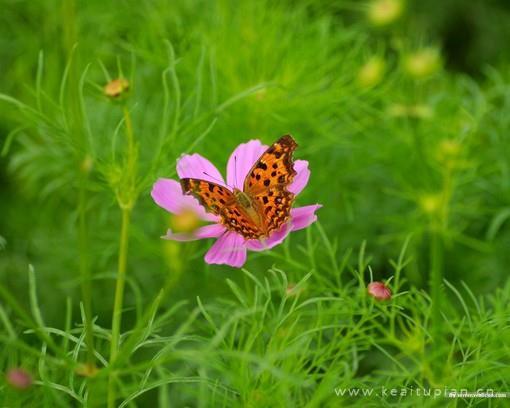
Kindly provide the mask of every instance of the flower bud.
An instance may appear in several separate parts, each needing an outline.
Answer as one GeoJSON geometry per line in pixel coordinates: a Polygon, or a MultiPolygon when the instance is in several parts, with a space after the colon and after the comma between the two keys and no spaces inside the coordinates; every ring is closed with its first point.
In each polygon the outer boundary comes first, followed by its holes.
{"type": "Polygon", "coordinates": [[[378,56],[374,56],[369,59],[361,68],[358,73],[357,80],[362,87],[369,88],[374,86],[381,82],[386,69],[386,65],[385,60],[378,56]]]}
{"type": "Polygon", "coordinates": [[[104,87],[104,94],[111,98],[118,98],[124,95],[128,92],[129,88],[129,82],[124,78],[120,78],[113,80],[108,83],[104,87]]]}
{"type": "Polygon", "coordinates": [[[397,20],[402,14],[404,9],[404,4],[403,0],[373,0],[369,5],[367,13],[367,16],[370,22],[375,26],[385,26],[390,24],[397,20]]]}
{"type": "Polygon", "coordinates": [[[14,388],[20,390],[25,390],[31,387],[33,382],[31,374],[23,368],[12,368],[7,371],[6,376],[6,380],[9,385],[14,388]]]}
{"type": "Polygon", "coordinates": [[[431,215],[438,212],[441,206],[442,198],[440,194],[423,194],[419,199],[419,204],[424,213],[431,215]]]}
{"type": "Polygon", "coordinates": [[[433,117],[434,113],[432,109],[432,108],[427,105],[423,104],[418,104],[410,107],[410,116],[420,119],[429,119],[433,117]]]}
{"type": "Polygon", "coordinates": [[[432,118],[434,114],[432,109],[428,106],[423,104],[411,105],[394,104],[390,105],[387,111],[389,116],[396,117],[405,117],[419,119],[428,119],[432,118]]]}
{"type": "Polygon", "coordinates": [[[82,161],[80,166],[80,170],[85,174],[86,174],[90,173],[93,167],[94,163],[94,162],[91,156],[90,155],[86,155],[84,159],[82,161]]]}
{"type": "Polygon", "coordinates": [[[453,169],[458,169],[464,167],[468,164],[463,157],[463,151],[462,144],[456,140],[452,139],[442,139],[439,143],[436,149],[436,158],[439,163],[446,168],[453,169]]]}
{"type": "Polygon", "coordinates": [[[382,300],[387,300],[391,299],[392,296],[391,291],[383,282],[379,282],[377,281],[375,282],[371,282],[367,287],[368,294],[377,300],[384,301],[382,300]]]}
{"type": "Polygon", "coordinates": [[[95,364],[89,362],[78,365],[75,370],[76,374],[77,374],[84,377],[94,377],[99,371],[95,364]]]}
{"type": "Polygon", "coordinates": [[[410,76],[416,79],[422,79],[430,76],[438,71],[441,66],[441,57],[439,51],[435,48],[427,47],[405,56],[403,60],[403,66],[406,73],[410,76]]]}
{"type": "Polygon", "coordinates": [[[461,144],[458,141],[450,139],[444,139],[439,143],[438,150],[438,155],[444,158],[454,158],[458,156],[461,152],[462,148],[461,144]]]}

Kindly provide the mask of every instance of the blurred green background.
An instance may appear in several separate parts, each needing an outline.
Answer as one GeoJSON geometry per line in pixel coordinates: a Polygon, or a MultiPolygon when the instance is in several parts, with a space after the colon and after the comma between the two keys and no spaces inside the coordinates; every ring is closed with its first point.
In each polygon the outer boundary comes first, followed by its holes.
{"type": "MultiPolygon", "coordinates": [[[[91,308],[97,327],[110,328],[118,257],[121,217],[118,202],[126,198],[132,202],[123,331],[131,330],[162,287],[167,289],[160,307],[165,311],[181,300],[189,302],[160,328],[159,335],[176,333],[200,302],[213,305],[188,331],[200,338],[200,350],[253,348],[256,359],[278,368],[266,375],[223,358],[211,367],[201,360],[158,365],[157,378],[184,372],[208,379],[205,388],[190,386],[154,386],[130,404],[165,406],[169,394],[175,406],[287,406],[331,406],[366,404],[366,400],[335,397],[332,385],[432,384],[438,386],[486,386],[504,390],[508,376],[510,228],[510,141],[508,137],[510,117],[510,4],[506,1],[298,1],[40,1],[2,0],[0,18],[0,282],[22,309],[30,313],[28,265],[34,265],[40,310],[48,327],[82,330],[80,315],[84,278],[91,283],[91,308]],[[347,334],[369,309],[363,285],[371,278],[387,281],[398,270],[392,262],[405,247],[405,266],[392,281],[397,307],[380,308],[381,324],[372,323],[335,350],[335,336],[322,333],[307,345],[304,352],[344,356],[350,375],[343,373],[334,359],[286,367],[264,357],[274,335],[271,321],[243,319],[227,330],[235,341],[216,344],[217,331],[205,327],[211,319],[225,320],[237,310],[259,302],[254,282],[238,269],[204,264],[203,255],[212,242],[173,243],[159,240],[172,220],[150,197],[151,184],[159,177],[176,178],[175,162],[181,153],[199,152],[224,170],[229,154],[238,144],[257,137],[267,144],[290,132],[300,144],[295,157],[310,161],[311,179],[297,204],[322,203],[318,225],[294,234],[281,246],[269,252],[249,254],[246,270],[264,282],[273,270],[283,270],[289,285],[312,273],[300,302],[319,297],[345,298],[347,334]],[[385,332],[386,319],[395,319],[395,309],[408,311],[422,336],[420,347],[403,339],[410,327],[385,332]],[[102,90],[106,82],[122,76],[131,84],[126,96],[109,99],[102,90]],[[137,152],[131,157],[124,133],[123,108],[130,112],[137,152]],[[450,353],[445,371],[436,371],[429,347],[450,353]],[[212,384],[224,383],[239,392],[231,401],[222,395],[212,384]],[[310,378],[310,364],[316,381],[304,391],[288,378],[310,378]],[[239,335],[241,326],[253,331],[257,325],[266,338],[239,335]],[[388,344],[396,361],[386,360],[376,344],[388,344]],[[419,362],[408,357],[421,347],[419,362]],[[461,348],[456,339],[463,338],[470,344],[461,348]],[[247,298],[232,290],[239,284],[247,298]],[[492,374],[479,380],[480,369],[492,374]],[[130,156],[136,164],[126,170],[130,156]],[[397,375],[406,366],[404,379],[397,375]],[[71,327],[65,326],[72,311],[71,327]]],[[[1,320],[11,322],[1,360],[4,366],[24,365],[34,372],[43,357],[27,355],[19,343],[38,350],[41,341],[23,332],[30,327],[4,295],[1,320]]],[[[4,402],[14,406],[44,396],[40,404],[69,404],[69,396],[46,384],[67,382],[74,372],[54,374],[29,393],[7,393],[4,402]]],[[[325,324],[345,312],[323,306],[307,313],[325,324]]],[[[144,383],[135,370],[120,388],[124,398],[144,383]]],[[[282,282],[270,284],[268,303],[284,297],[282,282]]],[[[310,325],[297,323],[295,337],[307,332],[310,325]]],[[[148,352],[130,362],[129,368],[149,357],[148,352]]],[[[108,338],[100,338],[97,348],[107,350],[108,338]]],[[[103,396],[100,386],[95,393],[100,406],[103,396]]],[[[75,360],[80,361],[83,350],[77,350],[75,360]]],[[[281,352],[292,347],[281,343],[281,352]]]]}

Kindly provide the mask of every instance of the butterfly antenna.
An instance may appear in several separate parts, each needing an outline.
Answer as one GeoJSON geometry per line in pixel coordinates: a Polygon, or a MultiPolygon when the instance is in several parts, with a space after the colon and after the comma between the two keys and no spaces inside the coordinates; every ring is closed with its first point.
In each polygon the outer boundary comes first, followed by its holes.
{"type": "Polygon", "coordinates": [[[238,155],[234,156],[234,179],[235,185],[238,185],[237,180],[237,156],[238,155]]]}
{"type": "Polygon", "coordinates": [[[223,180],[217,178],[211,175],[206,172],[202,172],[204,175],[209,177],[220,184],[225,184],[223,180]]]}

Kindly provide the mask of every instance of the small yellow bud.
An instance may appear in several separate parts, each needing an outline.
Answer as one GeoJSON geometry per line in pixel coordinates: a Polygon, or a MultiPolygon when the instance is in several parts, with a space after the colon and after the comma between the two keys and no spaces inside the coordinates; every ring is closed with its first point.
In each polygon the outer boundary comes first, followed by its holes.
{"type": "Polygon", "coordinates": [[[419,200],[419,204],[423,211],[427,214],[431,215],[435,213],[440,209],[441,205],[441,196],[438,194],[425,194],[421,196],[419,200]]]}
{"type": "Polygon", "coordinates": [[[400,104],[393,104],[389,106],[387,111],[389,116],[396,117],[404,117],[408,115],[408,110],[407,106],[400,104]]]}
{"type": "Polygon", "coordinates": [[[99,371],[99,369],[92,363],[85,363],[78,365],[78,366],[75,370],[76,374],[77,374],[84,377],[94,377],[99,371]]]}
{"type": "Polygon", "coordinates": [[[433,117],[433,110],[429,106],[421,104],[411,105],[394,104],[389,106],[388,111],[388,115],[394,117],[407,117],[419,119],[428,119],[433,117]]]}
{"type": "Polygon", "coordinates": [[[427,47],[405,56],[403,60],[403,66],[406,73],[410,76],[416,79],[422,79],[430,76],[438,71],[441,66],[441,57],[439,51],[435,48],[427,47]]]}
{"type": "Polygon", "coordinates": [[[450,139],[443,139],[439,144],[438,151],[442,156],[453,157],[458,156],[462,149],[461,145],[458,141],[450,139]]]}
{"type": "Polygon", "coordinates": [[[443,139],[439,144],[436,151],[436,157],[438,161],[447,166],[451,168],[456,167],[462,164],[461,156],[462,152],[462,145],[458,141],[451,139],[443,139]]]}
{"type": "Polygon", "coordinates": [[[410,110],[409,115],[416,118],[421,119],[428,119],[432,117],[433,115],[433,111],[429,106],[422,104],[418,104],[409,107],[410,110]]]}
{"type": "Polygon", "coordinates": [[[104,86],[104,94],[109,97],[113,98],[117,98],[128,92],[129,88],[129,82],[124,78],[120,78],[113,80],[108,83],[104,86]]]}
{"type": "Polygon", "coordinates": [[[367,13],[367,16],[370,22],[375,26],[385,26],[390,24],[394,22],[403,14],[404,8],[404,4],[403,0],[373,0],[369,5],[367,13]]]}
{"type": "Polygon", "coordinates": [[[191,233],[195,231],[200,225],[200,219],[194,211],[190,210],[185,210],[180,213],[171,216],[170,223],[170,228],[172,232],[179,233],[191,233]]]}
{"type": "Polygon", "coordinates": [[[83,160],[81,163],[80,168],[81,171],[86,174],[90,173],[90,172],[92,169],[94,164],[93,160],[91,156],[87,155],[83,160]]]}
{"type": "Polygon", "coordinates": [[[358,73],[357,80],[362,87],[369,88],[374,86],[381,82],[386,69],[386,64],[385,60],[378,56],[374,56],[369,59],[361,68],[358,73]]]}

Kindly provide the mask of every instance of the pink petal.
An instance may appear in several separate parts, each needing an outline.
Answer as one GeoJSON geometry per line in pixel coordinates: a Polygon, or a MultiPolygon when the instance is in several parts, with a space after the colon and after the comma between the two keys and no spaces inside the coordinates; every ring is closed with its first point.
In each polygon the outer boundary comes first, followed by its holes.
{"type": "Polygon", "coordinates": [[[190,210],[196,213],[196,214],[200,219],[208,221],[218,221],[220,217],[206,212],[205,210],[194,197],[183,194],[180,183],[174,180],[160,178],[155,183],[151,192],[151,196],[158,205],[173,214],[178,214],[186,210],[190,210]]]}
{"type": "Polygon", "coordinates": [[[291,224],[287,222],[281,229],[277,231],[272,233],[271,235],[265,242],[263,241],[253,239],[246,242],[246,245],[249,250],[256,251],[261,251],[272,248],[277,245],[284,241],[287,236],[292,230],[291,224]]]}
{"type": "Polygon", "coordinates": [[[226,230],[224,226],[220,224],[210,224],[197,229],[191,233],[174,233],[169,229],[166,235],[162,237],[163,239],[179,241],[191,241],[200,239],[211,238],[217,238],[221,236],[226,230]]]}
{"type": "Polygon", "coordinates": [[[247,252],[244,238],[236,232],[228,231],[219,238],[218,239],[209,250],[205,256],[205,261],[210,264],[226,264],[238,268],[244,265],[247,256],[247,252]]]}
{"type": "Polygon", "coordinates": [[[294,169],[297,173],[292,183],[289,187],[288,190],[293,193],[297,195],[304,189],[308,182],[310,175],[310,171],[308,168],[308,162],[304,160],[296,160],[294,163],[294,169]]]}
{"type": "Polygon", "coordinates": [[[249,171],[255,163],[269,146],[264,145],[258,140],[250,140],[249,142],[241,144],[235,149],[228,160],[227,169],[227,183],[230,187],[234,187],[242,190],[243,188],[244,181],[249,171]]]}
{"type": "Polygon", "coordinates": [[[177,163],[177,172],[180,178],[194,178],[209,181],[224,186],[226,186],[222,176],[215,166],[211,162],[200,155],[195,153],[191,155],[184,155],[180,157],[177,163]]]}
{"type": "Polygon", "coordinates": [[[319,204],[315,204],[317,205],[312,205],[301,207],[291,209],[291,217],[292,231],[300,230],[307,227],[317,220],[317,216],[314,212],[323,206],[319,204]]]}

